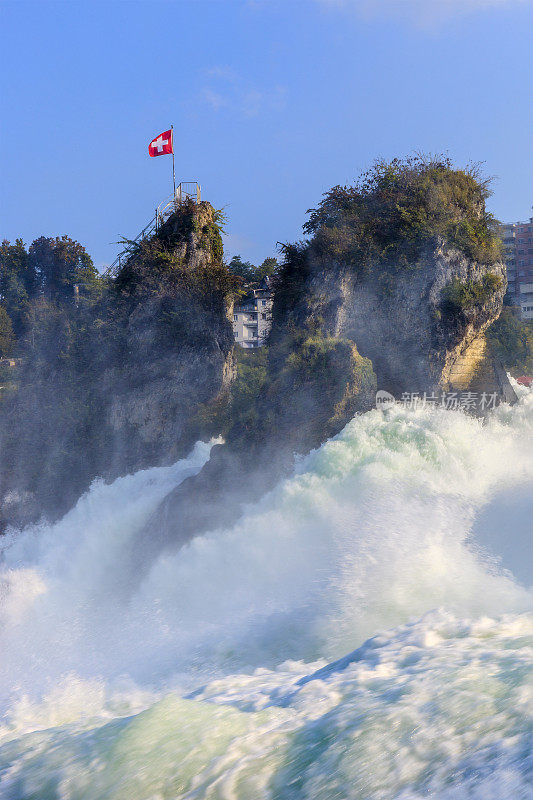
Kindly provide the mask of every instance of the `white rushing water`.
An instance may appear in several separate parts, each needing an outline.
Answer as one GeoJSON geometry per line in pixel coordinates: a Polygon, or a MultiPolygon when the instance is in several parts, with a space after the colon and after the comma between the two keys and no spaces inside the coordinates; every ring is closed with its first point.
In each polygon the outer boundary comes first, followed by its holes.
{"type": "Polygon", "coordinates": [[[520,404],[496,409],[486,424],[455,411],[393,408],[356,417],[341,434],[300,462],[293,476],[248,510],[232,529],[212,531],[174,552],[155,555],[140,575],[123,568],[131,547],[163,497],[207,460],[210,446],[199,444],[187,461],[121,478],[109,486],[99,481],[58,524],[33,526],[0,541],[0,797],[12,800],[264,800],[465,800],[530,800],[533,796],[533,597],[532,582],[533,392],[518,387],[520,404]]]}

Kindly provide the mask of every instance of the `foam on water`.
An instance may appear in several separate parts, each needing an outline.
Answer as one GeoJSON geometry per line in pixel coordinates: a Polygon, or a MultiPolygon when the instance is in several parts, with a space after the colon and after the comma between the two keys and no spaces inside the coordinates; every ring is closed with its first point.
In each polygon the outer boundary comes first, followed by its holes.
{"type": "Polygon", "coordinates": [[[283,800],[384,799],[500,800],[532,798],[533,608],[531,588],[501,566],[480,521],[495,498],[533,486],[533,393],[519,388],[520,404],[497,409],[485,425],[456,411],[393,408],[356,417],[340,435],[298,463],[295,474],[249,510],[234,528],[210,532],[177,551],[156,556],[141,583],[121,575],[120,562],[164,495],[204,463],[210,446],[199,444],[190,458],[171,467],[141,472],[107,486],[98,481],[59,524],[36,526],[4,540],[0,616],[0,693],[4,710],[0,731],[0,796],[14,800],[29,798],[118,799],[234,798],[283,800]]]}

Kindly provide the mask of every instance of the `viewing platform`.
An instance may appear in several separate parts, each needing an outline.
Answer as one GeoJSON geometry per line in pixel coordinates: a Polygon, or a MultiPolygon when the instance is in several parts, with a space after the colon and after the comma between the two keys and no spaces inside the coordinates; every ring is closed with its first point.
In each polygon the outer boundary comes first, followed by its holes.
{"type": "Polygon", "coordinates": [[[175,194],[168,197],[159,204],[155,210],[155,214],[147,224],[133,240],[128,240],[126,245],[113,262],[102,274],[106,277],[116,277],[134,250],[135,246],[145,239],[155,234],[167,219],[184,203],[191,202],[198,204],[201,202],[201,185],[197,182],[180,182],[176,189],[175,194]]]}

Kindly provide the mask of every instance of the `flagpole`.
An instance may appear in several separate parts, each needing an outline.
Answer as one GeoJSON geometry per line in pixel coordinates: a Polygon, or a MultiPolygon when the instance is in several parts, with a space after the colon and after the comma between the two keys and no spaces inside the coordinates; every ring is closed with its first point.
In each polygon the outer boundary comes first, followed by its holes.
{"type": "Polygon", "coordinates": [[[173,125],[171,125],[171,135],[172,151],[173,175],[173,182],[174,192],[173,199],[175,200],[176,196],[176,192],[175,171],[174,150],[173,135],[173,125]]]}

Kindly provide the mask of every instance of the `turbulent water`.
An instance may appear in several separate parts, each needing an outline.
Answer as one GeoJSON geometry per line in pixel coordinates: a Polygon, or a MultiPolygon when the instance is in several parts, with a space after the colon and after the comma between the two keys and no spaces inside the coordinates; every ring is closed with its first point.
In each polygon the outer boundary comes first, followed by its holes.
{"type": "Polygon", "coordinates": [[[234,528],[209,532],[175,553],[157,555],[141,577],[120,570],[130,547],[163,497],[209,458],[209,445],[199,444],[187,460],[122,478],[109,485],[97,481],[71,512],[55,525],[39,525],[3,538],[0,578],[0,796],[12,800],[201,800],[423,800],[528,800],[533,797],[533,601],[532,576],[533,392],[519,388],[520,404],[497,409],[485,424],[456,411],[392,408],[356,417],[340,435],[298,463],[294,476],[248,510],[234,528]]]}

